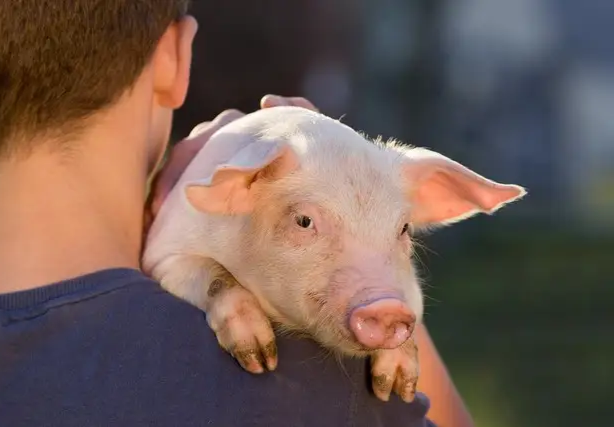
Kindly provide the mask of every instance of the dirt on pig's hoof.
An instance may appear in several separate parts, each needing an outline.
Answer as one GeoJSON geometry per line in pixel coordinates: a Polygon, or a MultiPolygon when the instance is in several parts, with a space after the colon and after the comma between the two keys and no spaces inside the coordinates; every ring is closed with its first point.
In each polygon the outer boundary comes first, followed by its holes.
{"type": "Polygon", "coordinates": [[[264,361],[262,358],[259,350],[251,349],[249,350],[243,350],[234,352],[233,354],[236,359],[242,367],[244,369],[251,373],[258,374],[265,372],[263,367],[264,361]]]}
{"type": "Polygon", "coordinates": [[[372,377],[372,384],[373,390],[376,396],[381,400],[387,402],[389,399],[392,387],[393,378],[392,378],[384,374],[382,374],[372,377]]]}
{"type": "Polygon", "coordinates": [[[243,369],[254,374],[261,374],[266,370],[273,371],[277,366],[277,349],[275,341],[272,341],[261,349],[256,349],[236,350],[231,352],[233,356],[239,363],[243,369]]]}
{"type": "Polygon", "coordinates": [[[414,401],[417,386],[418,376],[418,370],[417,349],[414,342],[411,339],[396,349],[378,350],[371,357],[372,386],[375,395],[381,400],[386,402],[389,401],[390,395],[393,391],[404,401],[408,403],[414,401]]]}
{"type": "Polygon", "coordinates": [[[407,403],[411,403],[415,398],[416,391],[417,385],[417,378],[407,379],[397,380],[394,387],[395,393],[399,395],[403,401],[407,403]]]}
{"type": "Polygon", "coordinates": [[[207,315],[207,321],[215,333],[221,347],[228,351],[246,371],[256,374],[262,373],[266,370],[274,370],[277,365],[277,350],[274,332],[268,318],[253,295],[247,290],[237,284],[233,286],[226,286],[217,292],[211,302],[207,315]]]}
{"type": "Polygon", "coordinates": [[[264,347],[263,354],[266,362],[267,368],[271,371],[275,370],[277,366],[277,347],[275,341],[271,341],[269,344],[264,347]]]}
{"type": "Polygon", "coordinates": [[[407,377],[398,371],[395,377],[391,377],[385,374],[378,375],[373,377],[372,385],[375,395],[381,400],[386,402],[389,401],[392,390],[405,402],[410,403],[414,401],[417,385],[417,377],[407,377]]]}

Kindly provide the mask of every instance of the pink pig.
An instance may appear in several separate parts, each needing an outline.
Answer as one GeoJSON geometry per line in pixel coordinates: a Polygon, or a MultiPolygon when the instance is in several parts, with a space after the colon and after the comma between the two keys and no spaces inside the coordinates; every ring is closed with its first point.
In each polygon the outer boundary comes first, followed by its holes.
{"type": "Polygon", "coordinates": [[[254,112],[220,129],[193,160],[162,207],[150,231],[143,258],[143,269],[172,293],[205,311],[208,321],[222,347],[233,355],[246,370],[255,373],[276,369],[277,353],[272,323],[284,330],[307,333],[325,347],[349,356],[371,356],[373,390],[380,399],[387,401],[393,389],[404,401],[413,401],[419,371],[412,333],[423,312],[423,297],[412,258],[411,230],[454,223],[480,212],[491,213],[526,194],[521,186],[494,183],[446,157],[426,149],[403,146],[395,142],[370,142],[351,128],[324,115],[296,107],[277,107],[254,112]]]}

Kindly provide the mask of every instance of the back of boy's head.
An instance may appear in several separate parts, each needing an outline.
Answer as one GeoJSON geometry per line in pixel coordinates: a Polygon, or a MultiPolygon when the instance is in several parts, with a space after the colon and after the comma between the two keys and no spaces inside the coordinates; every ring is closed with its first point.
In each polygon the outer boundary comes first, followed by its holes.
{"type": "Polygon", "coordinates": [[[158,41],[170,24],[186,13],[189,0],[0,0],[0,158],[28,152],[33,148],[33,140],[45,137],[56,139],[58,144],[75,137],[87,118],[111,105],[136,82],[153,53],[158,41]]]}

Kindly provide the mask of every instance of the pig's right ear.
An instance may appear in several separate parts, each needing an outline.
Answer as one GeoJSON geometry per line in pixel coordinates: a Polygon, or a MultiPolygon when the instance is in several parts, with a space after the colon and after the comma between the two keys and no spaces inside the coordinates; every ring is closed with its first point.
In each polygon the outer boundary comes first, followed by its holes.
{"type": "Polygon", "coordinates": [[[232,215],[250,213],[254,206],[254,184],[263,179],[274,179],[279,178],[296,169],[298,165],[298,160],[295,154],[288,144],[282,142],[261,140],[250,144],[241,150],[227,163],[217,167],[211,177],[201,180],[188,183],[185,189],[186,198],[192,206],[199,211],[207,213],[232,215]]]}

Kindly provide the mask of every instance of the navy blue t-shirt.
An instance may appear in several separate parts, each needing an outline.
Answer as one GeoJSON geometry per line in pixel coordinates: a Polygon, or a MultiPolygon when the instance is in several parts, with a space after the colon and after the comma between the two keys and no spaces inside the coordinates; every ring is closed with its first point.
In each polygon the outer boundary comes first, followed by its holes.
{"type": "Polygon", "coordinates": [[[375,398],[368,385],[368,362],[364,360],[336,360],[309,339],[278,338],[279,366],[275,372],[255,375],[243,371],[231,356],[221,350],[201,311],[171,295],[136,270],[114,268],[33,290],[0,295],[0,427],[11,427],[201,426],[334,427],[425,427],[433,425],[424,417],[429,407],[429,400],[420,393],[411,405],[394,396],[386,404],[375,398]]]}

